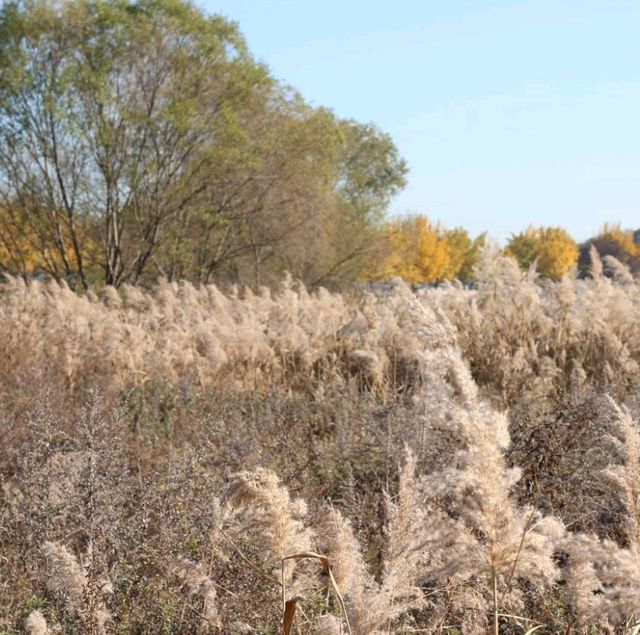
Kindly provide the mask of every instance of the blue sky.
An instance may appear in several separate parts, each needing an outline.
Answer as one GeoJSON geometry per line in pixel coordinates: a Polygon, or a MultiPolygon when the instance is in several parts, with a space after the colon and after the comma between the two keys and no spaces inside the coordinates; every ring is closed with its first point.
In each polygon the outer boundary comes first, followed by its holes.
{"type": "Polygon", "coordinates": [[[410,168],[408,188],[391,204],[393,213],[422,212],[448,226],[462,226],[475,233],[486,230],[499,241],[529,225],[563,225],[580,241],[596,233],[604,222],[619,222],[626,227],[640,228],[640,0],[424,0],[370,1],[354,0],[199,0],[198,5],[210,12],[220,13],[238,22],[254,55],[270,67],[275,76],[298,89],[310,103],[329,107],[341,116],[374,123],[391,135],[410,168]]]}

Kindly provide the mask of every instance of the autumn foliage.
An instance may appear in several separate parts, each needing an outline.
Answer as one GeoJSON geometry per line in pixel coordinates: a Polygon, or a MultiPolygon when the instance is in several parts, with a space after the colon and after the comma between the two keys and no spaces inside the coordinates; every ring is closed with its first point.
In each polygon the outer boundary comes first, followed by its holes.
{"type": "Polygon", "coordinates": [[[371,278],[382,280],[398,277],[412,283],[421,284],[457,279],[467,281],[471,279],[479,251],[485,242],[484,234],[474,239],[463,229],[459,228],[447,230],[422,215],[416,215],[388,223],[384,229],[384,234],[388,246],[387,255],[373,272],[371,278]]]}
{"type": "Polygon", "coordinates": [[[526,269],[535,263],[538,271],[543,277],[558,280],[574,266],[578,260],[579,250],[577,244],[564,229],[557,227],[542,227],[538,228],[528,227],[525,231],[511,237],[504,253],[515,258],[520,266],[526,269]]]}
{"type": "Polygon", "coordinates": [[[373,236],[393,195],[404,185],[406,167],[390,137],[375,126],[339,118],[328,109],[309,105],[299,93],[278,81],[251,53],[237,25],[222,16],[208,14],[186,0],[70,0],[66,2],[16,0],[0,6],[0,238],[0,270],[28,277],[42,272],[77,289],[152,283],[159,277],[203,283],[218,281],[275,285],[287,271],[310,286],[353,281],[377,250],[373,236]]]}

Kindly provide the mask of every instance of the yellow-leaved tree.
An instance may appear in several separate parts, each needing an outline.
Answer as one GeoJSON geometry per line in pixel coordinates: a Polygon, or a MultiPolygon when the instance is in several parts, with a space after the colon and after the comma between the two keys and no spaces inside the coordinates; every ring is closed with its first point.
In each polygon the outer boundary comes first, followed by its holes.
{"type": "Polygon", "coordinates": [[[412,276],[407,278],[413,282],[420,283],[433,283],[445,278],[450,267],[451,261],[447,236],[438,226],[432,224],[425,216],[418,216],[409,225],[408,230],[417,239],[417,248],[411,263],[412,276]]]}
{"type": "Polygon", "coordinates": [[[36,236],[3,209],[0,207],[0,271],[6,271],[16,274],[25,275],[42,268],[43,260],[37,245],[36,236]]]}
{"type": "Polygon", "coordinates": [[[395,220],[387,224],[383,230],[387,243],[387,253],[369,277],[379,280],[386,280],[396,277],[400,277],[409,282],[418,284],[423,283],[432,283],[443,279],[450,265],[450,259],[447,240],[445,232],[421,215],[417,215],[395,220]]]}
{"type": "MultiPolygon", "coordinates": [[[[24,214],[19,211],[0,207],[0,272],[26,277],[41,273],[61,279],[65,271],[77,271],[79,267],[77,259],[79,253],[85,262],[96,262],[103,258],[99,245],[91,237],[88,225],[77,222],[72,232],[67,224],[52,225],[44,215],[24,214]]],[[[73,283],[73,276],[66,276],[67,281],[73,283]]]]}
{"type": "Polygon", "coordinates": [[[470,282],[473,278],[473,272],[481,250],[486,245],[486,234],[482,234],[472,239],[467,231],[461,228],[455,228],[446,232],[447,246],[450,260],[448,270],[445,272],[444,279],[457,279],[463,282],[470,282]]]}
{"type": "Polygon", "coordinates": [[[606,240],[614,240],[630,258],[640,258],[640,242],[637,241],[637,231],[630,229],[622,229],[619,224],[605,224],[599,238],[606,240]]]}
{"type": "Polygon", "coordinates": [[[533,262],[537,260],[537,268],[541,276],[555,280],[559,279],[575,265],[578,259],[579,251],[577,244],[563,228],[557,227],[530,227],[521,233],[512,235],[505,249],[505,254],[514,257],[517,261],[521,268],[529,268],[533,262]]]}
{"type": "Polygon", "coordinates": [[[430,284],[445,280],[459,279],[466,283],[472,279],[473,270],[481,249],[485,243],[485,234],[472,239],[466,230],[459,228],[447,230],[432,222],[423,215],[413,215],[387,223],[383,231],[387,246],[386,254],[375,269],[367,277],[377,280],[387,280],[398,276],[411,283],[420,284],[430,284]]]}

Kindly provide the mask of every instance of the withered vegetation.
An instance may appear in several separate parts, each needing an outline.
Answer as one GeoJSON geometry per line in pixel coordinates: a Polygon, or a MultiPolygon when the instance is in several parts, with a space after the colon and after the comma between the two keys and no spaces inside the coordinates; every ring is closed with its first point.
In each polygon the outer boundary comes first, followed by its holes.
{"type": "Polygon", "coordinates": [[[388,633],[631,633],[640,618],[640,283],[617,261],[594,258],[590,278],[543,281],[506,258],[485,252],[473,290],[454,285],[414,292],[400,282],[383,291],[364,288],[341,295],[322,290],[311,293],[289,279],[276,291],[160,283],[149,292],[132,286],[79,295],[58,284],[8,280],[0,290],[0,482],[0,631],[4,633],[158,633],[301,633],[370,635],[388,633]]]}

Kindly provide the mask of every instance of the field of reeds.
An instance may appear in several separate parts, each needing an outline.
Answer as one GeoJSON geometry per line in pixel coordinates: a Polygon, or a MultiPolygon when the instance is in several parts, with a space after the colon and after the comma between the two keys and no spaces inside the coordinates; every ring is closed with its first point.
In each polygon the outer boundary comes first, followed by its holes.
{"type": "Polygon", "coordinates": [[[221,633],[363,635],[399,633],[498,634],[553,633],[638,633],[640,610],[640,284],[620,262],[594,254],[590,277],[549,282],[518,269],[515,261],[486,252],[472,290],[457,285],[414,291],[398,281],[383,289],[310,293],[290,279],[275,291],[160,283],[150,291],[128,286],[80,295],[59,284],[6,279],[0,289],[0,633],[138,634],[221,633]]]}

